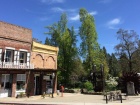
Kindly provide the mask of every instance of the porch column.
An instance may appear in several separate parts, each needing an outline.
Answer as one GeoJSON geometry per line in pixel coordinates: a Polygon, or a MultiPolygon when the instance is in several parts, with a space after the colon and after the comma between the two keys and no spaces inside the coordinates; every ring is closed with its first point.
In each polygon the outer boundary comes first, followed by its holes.
{"type": "MultiPolygon", "coordinates": [[[[44,81],[43,77],[41,81],[42,83],[42,95],[45,91],[46,94],[46,85],[47,83],[45,79],[44,81]]],[[[43,74],[43,76],[44,76],[44,75],[43,74]]]]}
{"type": "Polygon", "coordinates": [[[29,72],[27,75],[27,78],[26,83],[27,83],[26,87],[26,91],[27,95],[32,96],[34,95],[34,73],[30,71],[29,72]]]}
{"type": "Polygon", "coordinates": [[[0,88],[1,90],[1,86],[2,78],[2,74],[0,74],[0,88]]]}
{"type": "Polygon", "coordinates": [[[57,73],[55,73],[54,84],[54,93],[58,92],[57,91],[57,73]]]}
{"type": "Polygon", "coordinates": [[[15,97],[16,91],[16,84],[17,80],[16,82],[17,78],[17,74],[13,74],[12,87],[12,97],[15,97]]]}

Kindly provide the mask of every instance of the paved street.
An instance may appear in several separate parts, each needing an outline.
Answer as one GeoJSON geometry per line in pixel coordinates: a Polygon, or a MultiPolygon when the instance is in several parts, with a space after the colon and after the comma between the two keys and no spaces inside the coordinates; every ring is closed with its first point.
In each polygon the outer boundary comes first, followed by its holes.
{"type": "MultiPolygon", "coordinates": [[[[13,98],[9,98],[11,97],[5,98],[1,98],[0,100],[0,104],[5,104],[3,103],[7,104],[9,103],[11,105],[12,103],[20,105],[22,104],[23,105],[31,104],[32,105],[36,104],[45,105],[102,105],[106,104],[106,101],[104,100],[102,95],[90,95],[78,94],[64,93],[64,97],[59,96],[53,97],[55,98],[48,97],[48,96],[43,99],[41,96],[33,96],[29,98],[17,98],[19,99],[13,98]]],[[[111,105],[139,105],[140,103],[140,96],[129,96],[127,100],[123,100],[123,103],[122,103],[119,101],[111,101],[113,102],[109,101],[108,104],[111,105]]]]}

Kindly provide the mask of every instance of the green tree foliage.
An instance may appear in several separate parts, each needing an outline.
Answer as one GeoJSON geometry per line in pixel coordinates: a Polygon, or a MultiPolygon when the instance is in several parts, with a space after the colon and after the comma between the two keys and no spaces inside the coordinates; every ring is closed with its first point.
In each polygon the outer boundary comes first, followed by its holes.
{"type": "Polygon", "coordinates": [[[76,36],[74,31],[74,27],[73,27],[70,29],[68,29],[67,24],[67,17],[65,13],[61,15],[61,17],[60,21],[57,21],[59,22],[54,24],[50,26],[45,27],[50,31],[45,34],[47,34],[51,36],[51,38],[46,37],[46,44],[53,45],[53,46],[57,46],[59,47],[58,62],[58,69],[62,71],[59,71],[58,76],[60,77],[59,79],[65,86],[69,82],[70,76],[74,66],[74,59],[77,55],[76,40],[76,36]]]}
{"type": "Polygon", "coordinates": [[[117,58],[116,59],[115,54],[112,53],[109,60],[109,75],[110,73],[113,77],[117,77],[120,76],[120,68],[117,58]]]}
{"type": "Polygon", "coordinates": [[[77,58],[75,58],[73,63],[74,63],[72,74],[72,76],[75,76],[76,77],[77,75],[78,79],[78,80],[82,80],[82,77],[85,77],[87,75],[83,67],[83,65],[81,60],[78,56],[77,58]]]}
{"type": "Polygon", "coordinates": [[[140,39],[138,42],[138,48],[135,52],[132,59],[136,59],[135,60],[133,63],[133,69],[138,72],[140,72],[140,65],[139,67],[140,63],[140,39]]]}
{"type": "Polygon", "coordinates": [[[109,70],[109,72],[108,72],[111,76],[116,77],[120,76],[120,68],[119,61],[116,57],[114,53],[111,54],[111,55],[107,53],[106,49],[107,48],[103,47],[103,52],[104,52],[107,63],[109,70]]]}
{"type": "Polygon", "coordinates": [[[80,49],[81,54],[83,57],[85,61],[86,62],[87,62],[88,69],[87,70],[89,69],[90,70],[92,69],[92,65],[94,61],[95,62],[97,51],[99,51],[99,46],[97,42],[97,35],[95,27],[94,20],[93,16],[92,16],[83,8],[81,8],[79,13],[80,17],[81,27],[79,29],[79,34],[81,38],[82,41],[80,46],[81,50],[80,49]]]}
{"type": "Polygon", "coordinates": [[[120,59],[120,63],[125,63],[123,64],[121,64],[121,69],[124,71],[130,71],[134,70],[134,64],[136,61],[136,59],[133,59],[135,54],[136,54],[136,52],[138,48],[138,44],[139,40],[138,36],[136,32],[132,30],[131,31],[120,29],[119,29],[117,33],[117,37],[120,41],[120,42],[119,44],[115,46],[116,53],[119,57],[120,59]],[[125,68],[124,69],[124,64],[125,64],[125,68]]]}
{"type": "Polygon", "coordinates": [[[105,73],[106,75],[108,72],[108,67],[106,57],[102,49],[101,50],[97,41],[97,37],[98,37],[96,30],[95,24],[94,17],[87,12],[86,9],[82,8],[81,8],[79,13],[80,17],[81,26],[80,26],[79,30],[79,34],[81,38],[82,41],[80,45],[80,51],[84,61],[84,68],[89,74],[90,72],[93,68],[92,69],[93,65],[96,65],[96,70],[101,70],[100,67],[101,64],[103,64],[105,73]]]}
{"type": "Polygon", "coordinates": [[[88,81],[84,83],[84,88],[85,88],[89,91],[93,90],[93,84],[90,82],[88,81]]]}

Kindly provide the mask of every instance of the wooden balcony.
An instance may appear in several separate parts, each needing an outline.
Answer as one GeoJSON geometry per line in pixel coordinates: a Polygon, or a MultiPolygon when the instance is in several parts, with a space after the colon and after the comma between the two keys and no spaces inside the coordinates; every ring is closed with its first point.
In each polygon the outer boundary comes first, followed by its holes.
{"type": "Polygon", "coordinates": [[[23,63],[15,64],[12,62],[0,62],[0,68],[7,68],[11,69],[9,68],[14,69],[34,69],[34,65],[32,64],[27,65],[27,63],[23,63]]]}

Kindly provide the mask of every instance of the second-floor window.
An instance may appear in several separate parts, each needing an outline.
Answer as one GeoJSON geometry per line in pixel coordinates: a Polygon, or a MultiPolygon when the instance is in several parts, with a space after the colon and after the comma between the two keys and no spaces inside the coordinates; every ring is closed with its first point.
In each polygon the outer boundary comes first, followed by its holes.
{"type": "Polygon", "coordinates": [[[7,49],[6,52],[5,58],[5,62],[12,62],[13,60],[14,53],[13,52],[15,51],[7,49]]]}
{"type": "Polygon", "coordinates": [[[27,63],[27,52],[22,52],[21,50],[19,57],[19,62],[22,63],[27,63]]]}

